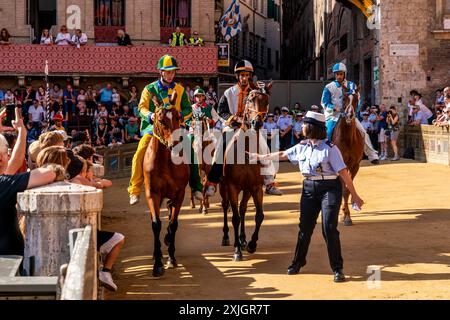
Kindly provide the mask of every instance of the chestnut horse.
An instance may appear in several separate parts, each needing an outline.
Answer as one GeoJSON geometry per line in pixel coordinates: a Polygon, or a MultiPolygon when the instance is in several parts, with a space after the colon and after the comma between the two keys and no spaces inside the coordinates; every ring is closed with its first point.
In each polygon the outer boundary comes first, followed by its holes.
{"type": "MultiPolygon", "coordinates": [[[[203,194],[204,200],[200,201],[200,205],[199,212],[205,215],[208,214],[209,204],[209,197],[206,196],[207,180],[207,176],[211,169],[212,165],[207,163],[213,159],[214,152],[212,136],[213,136],[212,129],[209,122],[211,120],[205,116],[201,116],[200,118],[196,119],[194,118],[192,123],[194,130],[194,135],[200,140],[194,140],[194,145],[193,149],[195,150],[198,161],[198,167],[200,172],[200,176],[202,180],[203,190],[203,194]],[[204,156],[205,149],[208,153],[209,161],[205,161],[204,156]]],[[[195,208],[195,201],[192,190],[191,193],[191,208],[195,208]]]]}
{"type": "MultiPolygon", "coordinates": [[[[164,240],[168,248],[169,257],[167,263],[168,268],[175,268],[177,265],[175,257],[175,237],[178,225],[178,218],[185,194],[185,190],[189,180],[189,165],[184,161],[180,164],[173,164],[171,157],[171,151],[175,144],[174,144],[172,135],[174,131],[180,128],[181,114],[174,108],[168,108],[160,107],[161,104],[153,96],[153,100],[156,106],[153,135],[146,152],[144,160],[144,175],[146,198],[150,211],[152,222],[152,229],[154,237],[154,250],[153,255],[154,259],[153,276],[158,277],[163,275],[165,270],[162,260],[162,256],[160,237],[161,228],[160,211],[160,207],[164,199],[168,197],[169,222],[164,240]]],[[[176,101],[175,92],[170,101],[176,101]]]]}
{"type": "Polygon", "coordinates": [[[239,133],[244,133],[259,145],[259,131],[267,114],[269,107],[269,91],[272,85],[270,84],[265,88],[252,90],[247,98],[242,125],[233,138],[232,143],[229,144],[225,153],[224,166],[224,175],[220,184],[220,191],[224,216],[224,220],[222,245],[229,245],[227,215],[230,205],[232,210],[232,221],[234,232],[234,261],[242,261],[242,249],[246,248],[247,252],[252,253],[256,251],[259,232],[262,223],[264,219],[263,206],[263,192],[264,178],[261,174],[261,163],[250,163],[246,155],[244,164],[233,162],[233,164],[227,164],[227,159],[230,149],[234,147],[234,154],[239,156],[238,152],[245,155],[245,151],[250,152],[249,142],[246,138],[244,150],[238,150],[238,144],[236,138],[239,133]],[[252,196],[256,210],[255,220],[256,224],[255,229],[250,242],[247,245],[245,230],[245,216],[247,209],[247,203],[252,196]],[[239,207],[238,204],[238,199],[242,190],[243,194],[239,207]]]}
{"type": "MultiPolygon", "coordinates": [[[[344,95],[344,112],[342,113],[334,131],[332,138],[332,142],[337,145],[342,154],[344,162],[346,165],[352,179],[353,180],[359,171],[360,163],[363,157],[364,145],[364,138],[356,126],[356,111],[360,95],[358,87],[354,95],[344,95]]],[[[353,224],[350,215],[348,201],[350,193],[346,186],[343,183],[343,196],[342,209],[344,213],[344,226],[350,226],[353,224]]]]}

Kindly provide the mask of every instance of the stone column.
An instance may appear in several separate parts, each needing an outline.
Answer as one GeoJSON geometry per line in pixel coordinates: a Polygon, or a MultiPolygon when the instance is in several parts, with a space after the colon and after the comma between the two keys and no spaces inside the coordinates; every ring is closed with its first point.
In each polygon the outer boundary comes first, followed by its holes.
{"type": "MultiPolygon", "coordinates": [[[[18,202],[19,212],[25,215],[26,232],[25,239],[24,268],[30,276],[58,276],[60,266],[69,262],[70,258],[69,239],[69,230],[84,227],[88,225],[92,225],[94,251],[95,255],[97,246],[96,231],[98,226],[97,222],[103,206],[103,192],[94,188],[65,182],[61,182],[43,187],[28,190],[18,195],[18,202]]],[[[96,269],[96,254],[93,258],[95,262],[96,269]]]]}

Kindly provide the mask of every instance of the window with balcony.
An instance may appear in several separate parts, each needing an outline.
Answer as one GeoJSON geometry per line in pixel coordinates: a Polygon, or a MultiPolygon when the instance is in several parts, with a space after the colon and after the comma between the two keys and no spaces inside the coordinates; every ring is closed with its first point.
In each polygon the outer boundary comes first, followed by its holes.
{"type": "Polygon", "coordinates": [[[160,6],[161,16],[161,27],[174,27],[187,28],[191,27],[191,0],[161,0],[160,6]]]}

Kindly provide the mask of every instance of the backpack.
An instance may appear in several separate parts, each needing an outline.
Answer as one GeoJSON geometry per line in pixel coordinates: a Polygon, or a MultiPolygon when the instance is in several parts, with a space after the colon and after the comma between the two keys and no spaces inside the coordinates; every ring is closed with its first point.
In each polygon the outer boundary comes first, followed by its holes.
{"type": "Polygon", "coordinates": [[[409,159],[413,159],[414,161],[415,157],[414,150],[412,147],[407,147],[404,152],[403,157],[404,158],[409,159]]]}

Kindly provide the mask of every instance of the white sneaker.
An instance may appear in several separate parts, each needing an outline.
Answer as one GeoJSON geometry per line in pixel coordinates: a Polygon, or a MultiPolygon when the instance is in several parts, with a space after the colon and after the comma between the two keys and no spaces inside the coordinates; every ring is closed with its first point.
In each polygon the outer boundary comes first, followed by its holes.
{"type": "Polygon", "coordinates": [[[395,156],[390,160],[392,161],[396,161],[400,160],[400,157],[399,156],[395,156]]]}
{"type": "Polygon", "coordinates": [[[140,199],[139,200],[139,195],[130,195],[130,205],[134,205],[138,203],[140,199]]]}
{"type": "Polygon", "coordinates": [[[195,191],[194,196],[195,199],[201,201],[205,200],[204,199],[203,194],[199,191],[195,191]]]}
{"type": "Polygon", "coordinates": [[[387,160],[387,157],[384,155],[383,154],[380,158],[380,160],[384,161],[387,160]]]}
{"type": "Polygon", "coordinates": [[[214,186],[210,185],[209,185],[206,190],[205,195],[206,197],[210,197],[214,196],[215,192],[216,192],[216,188],[214,186]]]}
{"type": "Polygon", "coordinates": [[[114,282],[112,278],[112,276],[110,272],[100,271],[99,274],[99,278],[100,284],[106,288],[111,291],[117,291],[117,286],[114,282]]]}
{"type": "Polygon", "coordinates": [[[266,190],[265,193],[271,195],[276,195],[281,196],[283,194],[282,191],[275,186],[271,185],[267,185],[269,186],[266,186],[266,190]]]}

